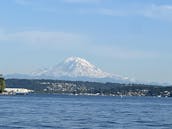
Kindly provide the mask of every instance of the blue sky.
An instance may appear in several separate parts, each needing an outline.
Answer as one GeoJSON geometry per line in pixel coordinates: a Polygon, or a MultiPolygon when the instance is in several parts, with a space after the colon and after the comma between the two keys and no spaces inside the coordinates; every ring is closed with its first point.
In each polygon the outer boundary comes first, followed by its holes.
{"type": "Polygon", "coordinates": [[[58,63],[68,57],[73,56],[78,56],[86,59],[106,71],[117,74],[144,81],[172,82],[172,42],[172,1],[170,0],[117,0],[3,0],[0,4],[0,14],[1,18],[0,23],[0,43],[1,47],[0,55],[1,61],[0,68],[0,72],[5,74],[10,73],[29,73],[41,67],[49,67],[58,63]]]}

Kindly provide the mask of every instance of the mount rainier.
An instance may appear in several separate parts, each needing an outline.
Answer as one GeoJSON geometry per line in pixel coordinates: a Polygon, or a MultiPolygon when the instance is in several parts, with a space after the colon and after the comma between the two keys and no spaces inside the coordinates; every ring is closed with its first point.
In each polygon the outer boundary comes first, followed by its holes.
{"type": "Polygon", "coordinates": [[[25,75],[27,74],[13,74],[5,76],[8,78],[12,78],[29,79],[53,79],[66,80],[85,81],[103,82],[107,82],[124,83],[128,83],[132,82],[128,77],[124,77],[114,74],[108,73],[103,71],[99,68],[92,64],[86,60],[82,58],[78,57],[70,57],[60,63],[50,68],[42,69],[36,71],[31,74],[25,75]]]}

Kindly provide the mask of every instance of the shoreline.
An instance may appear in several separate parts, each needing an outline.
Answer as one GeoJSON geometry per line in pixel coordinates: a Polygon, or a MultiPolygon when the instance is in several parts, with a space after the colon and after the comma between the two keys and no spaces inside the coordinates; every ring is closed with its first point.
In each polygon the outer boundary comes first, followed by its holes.
{"type": "Polygon", "coordinates": [[[168,96],[138,96],[124,95],[112,95],[98,94],[91,94],[87,93],[89,94],[85,93],[83,94],[79,94],[65,93],[47,93],[43,92],[45,93],[41,92],[36,92],[22,93],[17,93],[11,94],[4,92],[5,93],[0,93],[0,96],[8,96],[23,95],[38,95],[36,94],[40,95],[38,94],[47,95],[59,95],[74,96],[97,96],[104,97],[102,96],[109,97],[118,97],[122,98],[129,97],[146,97],[161,98],[172,98],[172,97],[168,96]]]}

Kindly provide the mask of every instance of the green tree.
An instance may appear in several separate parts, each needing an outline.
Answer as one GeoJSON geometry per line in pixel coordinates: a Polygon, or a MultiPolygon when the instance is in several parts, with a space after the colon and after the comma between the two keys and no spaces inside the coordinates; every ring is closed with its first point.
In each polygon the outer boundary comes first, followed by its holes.
{"type": "Polygon", "coordinates": [[[1,94],[4,90],[6,86],[5,83],[5,79],[2,77],[0,77],[0,92],[1,94]]]}

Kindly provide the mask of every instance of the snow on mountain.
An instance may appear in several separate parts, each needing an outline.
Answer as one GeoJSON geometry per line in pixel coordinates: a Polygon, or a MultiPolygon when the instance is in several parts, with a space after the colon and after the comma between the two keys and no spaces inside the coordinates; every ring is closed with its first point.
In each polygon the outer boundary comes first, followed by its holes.
{"type": "Polygon", "coordinates": [[[10,79],[8,78],[27,79],[56,79],[63,80],[82,81],[103,82],[122,83],[135,83],[140,84],[155,85],[168,86],[172,85],[171,83],[165,83],[147,82],[143,82],[134,80],[127,77],[123,77],[115,74],[108,73],[103,71],[99,68],[92,64],[86,60],[82,58],[78,57],[70,57],[60,63],[50,68],[39,69],[31,74],[21,74],[15,73],[17,74],[11,74],[5,75],[5,78],[10,79]]]}
{"type": "Polygon", "coordinates": [[[130,82],[130,80],[126,77],[122,77],[118,75],[108,73],[103,71],[97,67],[86,60],[82,58],[78,57],[70,57],[68,58],[62,62],[48,69],[44,69],[36,71],[37,72],[32,73],[32,77],[33,76],[37,78],[42,78],[59,79],[76,80],[89,81],[93,81],[110,82],[119,82],[123,83],[126,82],[130,82]]]}
{"type": "Polygon", "coordinates": [[[134,82],[127,77],[123,77],[115,74],[111,74],[103,71],[99,68],[92,64],[86,60],[82,58],[78,57],[70,57],[60,63],[50,68],[39,69],[31,74],[26,75],[24,74],[18,74],[8,75],[5,77],[10,78],[19,78],[21,79],[22,77],[28,79],[52,79],[69,80],[86,81],[105,82],[125,83],[129,83],[134,82]]]}
{"type": "Polygon", "coordinates": [[[107,74],[109,73],[106,73],[102,71],[98,68],[84,59],[77,57],[71,57],[69,58],[68,58],[64,61],[53,67],[49,69],[44,69],[34,73],[32,74],[35,76],[45,75],[50,76],[55,76],[57,77],[62,76],[79,77],[83,76],[86,77],[99,78],[103,78],[109,75],[107,74]]]}

